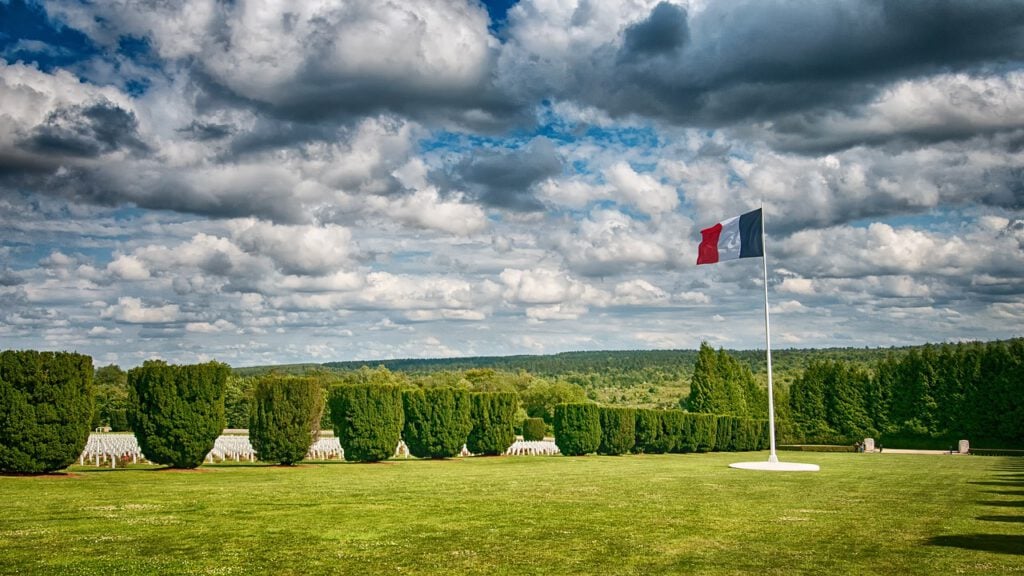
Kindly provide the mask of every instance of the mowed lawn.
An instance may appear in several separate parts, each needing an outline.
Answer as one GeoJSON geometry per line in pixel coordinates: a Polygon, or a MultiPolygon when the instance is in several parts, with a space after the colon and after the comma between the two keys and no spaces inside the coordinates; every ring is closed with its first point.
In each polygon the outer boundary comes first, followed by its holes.
{"type": "Polygon", "coordinates": [[[781,453],[784,460],[821,464],[818,473],[775,473],[729,469],[729,462],[766,459],[766,453],[692,455],[468,458],[445,461],[391,461],[377,464],[311,463],[295,468],[239,464],[205,465],[195,472],[142,467],[120,470],[73,467],[68,474],[39,477],[0,477],[0,574],[358,574],[822,574],[1024,574],[1024,459],[969,456],[781,453]]]}

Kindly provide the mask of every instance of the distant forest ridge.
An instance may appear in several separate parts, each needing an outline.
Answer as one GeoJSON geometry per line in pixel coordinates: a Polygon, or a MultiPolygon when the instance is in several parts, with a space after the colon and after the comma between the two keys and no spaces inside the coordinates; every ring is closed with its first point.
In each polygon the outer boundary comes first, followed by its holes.
{"type": "MultiPolygon", "coordinates": [[[[489,369],[513,372],[525,371],[538,376],[555,376],[570,373],[585,373],[607,371],[663,370],[676,373],[688,373],[692,371],[699,351],[695,350],[622,350],[565,352],[547,355],[486,356],[471,357],[345,361],[336,362],[244,367],[233,369],[237,375],[254,375],[273,370],[284,372],[303,372],[317,368],[339,371],[356,370],[364,366],[373,367],[383,366],[391,371],[411,373],[489,369]]],[[[789,349],[772,349],[773,369],[782,372],[802,369],[809,360],[841,360],[858,364],[869,365],[891,354],[900,354],[911,350],[944,344],[881,348],[846,347],[842,348],[789,349]]],[[[765,353],[763,349],[748,350],[725,350],[735,359],[751,368],[754,373],[765,372],[765,353]]]]}

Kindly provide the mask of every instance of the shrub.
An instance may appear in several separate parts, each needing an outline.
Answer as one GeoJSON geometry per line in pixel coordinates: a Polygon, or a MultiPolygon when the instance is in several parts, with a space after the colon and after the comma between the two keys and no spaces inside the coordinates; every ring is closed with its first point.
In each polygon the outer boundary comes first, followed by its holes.
{"type": "Polygon", "coordinates": [[[524,441],[543,441],[546,435],[546,426],[545,421],[541,418],[527,418],[523,420],[522,429],[522,433],[524,441]]]}
{"type": "Polygon", "coordinates": [[[474,454],[493,455],[503,454],[515,440],[514,427],[514,420],[518,406],[518,395],[513,392],[486,392],[471,394],[471,416],[472,428],[466,442],[468,450],[474,454]]]}
{"type": "Polygon", "coordinates": [[[291,465],[302,460],[319,435],[320,427],[320,418],[324,408],[324,401],[321,384],[316,377],[289,377],[277,375],[267,375],[257,381],[249,413],[249,439],[259,459],[266,462],[277,462],[287,465],[291,465]]]}
{"type": "Polygon", "coordinates": [[[600,407],[601,442],[598,449],[599,453],[609,455],[619,455],[628,453],[635,446],[636,430],[635,422],[636,418],[636,412],[634,408],[611,407],[600,407]]]}
{"type": "Polygon", "coordinates": [[[665,453],[663,438],[661,415],[662,411],[650,409],[637,409],[635,413],[635,451],[639,453],[665,453]]]}
{"type": "Polygon", "coordinates": [[[143,454],[151,462],[169,465],[176,468],[194,468],[199,466],[225,427],[224,403],[225,385],[230,370],[226,364],[214,362],[195,365],[170,365],[161,361],[147,361],[140,367],[131,369],[128,373],[130,400],[129,420],[143,454]]]}
{"type": "Polygon", "coordinates": [[[92,360],[89,356],[63,352],[5,351],[0,354],[0,472],[43,473],[67,468],[81,453],[88,439],[93,409],[93,373],[92,360]]]}
{"type": "Polygon", "coordinates": [[[682,420],[682,431],[684,451],[691,452],[708,452],[715,448],[717,425],[717,416],[710,414],[685,413],[682,420]]]}
{"type": "Polygon", "coordinates": [[[601,433],[600,410],[598,405],[590,403],[575,403],[573,404],[560,404],[555,407],[555,441],[561,453],[568,456],[583,455],[597,451],[601,442],[601,433]]]}
{"type": "Polygon", "coordinates": [[[404,420],[401,391],[397,386],[378,384],[353,384],[337,387],[331,393],[329,401],[331,422],[347,461],[373,462],[387,459],[393,455],[401,439],[404,420]]]}
{"type": "Polygon", "coordinates": [[[435,388],[423,390],[407,390],[403,392],[402,398],[405,411],[405,425],[403,431],[403,436],[411,455],[421,458],[448,458],[458,455],[472,428],[470,396],[468,391],[448,388],[435,388]]]}
{"type": "Polygon", "coordinates": [[[716,419],[715,451],[733,451],[737,450],[735,440],[739,419],[735,417],[726,415],[719,415],[716,419]]]}
{"type": "Polygon", "coordinates": [[[681,453],[686,451],[685,431],[684,427],[685,423],[686,414],[680,410],[666,410],[659,414],[662,432],[660,441],[665,452],[681,453]]]}

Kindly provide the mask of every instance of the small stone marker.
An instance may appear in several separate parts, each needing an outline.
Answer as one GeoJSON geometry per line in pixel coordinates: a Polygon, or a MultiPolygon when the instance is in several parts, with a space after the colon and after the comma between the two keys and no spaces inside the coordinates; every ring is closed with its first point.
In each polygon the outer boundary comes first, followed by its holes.
{"type": "Polygon", "coordinates": [[[965,439],[961,439],[958,444],[958,452],[962,454],[967,454],[970,452],[970,448],[969,441],[965,439]]]}
{"type": "Polygon", "coordinates": [[[863,442],[863,452],[874,452],[875,448],[874,439],[872,438],[865,438],[863,442]]]}

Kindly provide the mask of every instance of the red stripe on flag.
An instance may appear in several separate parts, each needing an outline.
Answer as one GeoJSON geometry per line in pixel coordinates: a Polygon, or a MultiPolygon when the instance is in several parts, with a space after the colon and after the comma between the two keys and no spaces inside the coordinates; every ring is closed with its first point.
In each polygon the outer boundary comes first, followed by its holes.
{"type": "Polygon", "coordinates": [[[698,249],[698,254],[697,265],[715,263],[719,262],[718,244],[719,238],[723,228],[721,223],[711,227],[701,230],[702,240],[698,249]]]}

